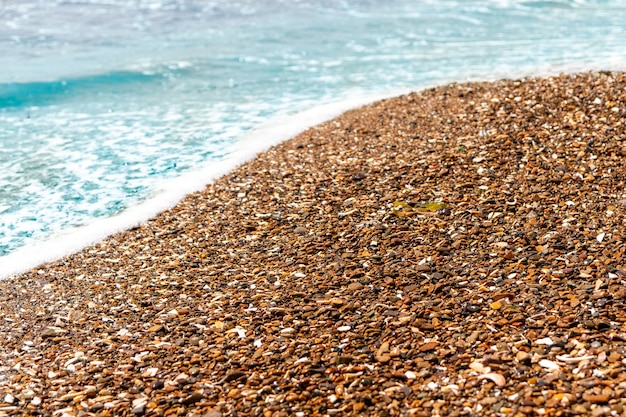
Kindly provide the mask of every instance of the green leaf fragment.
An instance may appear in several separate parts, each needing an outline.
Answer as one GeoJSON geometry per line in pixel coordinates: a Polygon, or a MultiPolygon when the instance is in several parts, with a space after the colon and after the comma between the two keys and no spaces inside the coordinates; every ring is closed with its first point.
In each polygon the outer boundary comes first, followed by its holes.
{"type": "Polygon", "coordinates": [[[435,203],[426,203],[418,205],[417,209],[420,211],[435,212],[446,207],[446,203],[437,202],[433,202],[435,203]]]}
{"type": "Polygon", "coordinates": [[[419,204],[414,206],[404,201],[397,201],[392,204],[392,214],[400,217],[404,217],[416,214],[420,212],[436,212],[446,207],[445,203],[438,202],[426,203],[419,204]]]}

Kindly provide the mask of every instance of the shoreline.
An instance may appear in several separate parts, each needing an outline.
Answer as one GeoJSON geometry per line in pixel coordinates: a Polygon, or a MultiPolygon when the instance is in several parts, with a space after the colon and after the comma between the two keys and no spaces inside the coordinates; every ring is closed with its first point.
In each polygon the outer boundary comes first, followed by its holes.
{"type": "Polygon", "coordinates": [[[258,153],[289,139],[309,128],[338,116],[344,112],[384,98],[389,98],[399,94],[390,93],[343,100],[326,104],[288,116],[281,117],[257,129],[240,139],[236,148],[228,158],[216,161],[209,166],[188,172],[167,182],[145,201],[133,206],[114,216],[96,219],[90,224],[65,231],[46,240],[28,245],[0,258],[0,280],[10,279],[46,263],[55,261],[75,253],[108,237],[136,227],[153,218],[161,212],[173,207],[188,195],[204,189],[207,184],[227,174],[240,165],[252,160],[258,153]]]}
{"type": "Polygon", "coordinates": [[[343,113],[384,99],[388,99],[413,92],[459,83],[469,83],[492,82],[502,79],[515,79],[545,77],[602,70],[619,71],[624,68],[624,63],[619,61],[600,65],[578,64],[551,65],[539,68],[525,69],[516,74],[506,72],[497,72],[486,78],[480,75],[469,76],[465,80],[443,79],[433,84],[389,91],[372,93],[349,98],[344,98],[293,114],[272,120],[241,138],[234,148],[231,156],[225,159],[186,173],[165,183],[143,202],[133,206],[114,216],[97,219],[87,225],[64,231],[45,240],[26,245],[7,255],[0,257],[0,281],[13,278],[46,263],[55,261],[70,255],[113,235],[138,226],[154,217],[164,210],[170,209],[191,193],[203,190],[207,184],[227,174],[240,165],[253,159],[258,153],[293,137],[307,129],[336,117],[343,113]],[[250,145],[241,147],[242,142],[250,145]]]}
{"type": "Polygon", "coordinates": [[[0,283],[0,414],[129,415],[268,415],[445,415],[622,414],[626,400],[626,258],[623,228],[626,211],[626,75],[622,73],[584,73],[552,77],[445,85],[372,103],[315,126],[263,152],[134,229],[123,231],[76,253],[0,283]]]}

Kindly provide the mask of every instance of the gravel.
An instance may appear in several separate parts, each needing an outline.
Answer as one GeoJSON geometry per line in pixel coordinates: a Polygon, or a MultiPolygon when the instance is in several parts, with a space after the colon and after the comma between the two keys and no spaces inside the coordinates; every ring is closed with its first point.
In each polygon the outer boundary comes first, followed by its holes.
{"type": "Polygon", "coordinates": [[[101,416],[302,416],[327,415],[426,416],[623,415],[626,395],[626,264],[625,255],[626,167],[626,75],[619,73],[586,73],[545,78],[448,85],[378,102],[342,115],[267,151],[138,228],[117,234],[94,246],[0,284],[0,415],[101,416]]]}

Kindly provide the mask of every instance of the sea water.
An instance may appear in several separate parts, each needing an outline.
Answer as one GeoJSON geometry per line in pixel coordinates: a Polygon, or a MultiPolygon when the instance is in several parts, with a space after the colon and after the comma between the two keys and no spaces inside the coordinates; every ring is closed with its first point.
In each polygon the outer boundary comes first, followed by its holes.
{"type": "Polygon", "coordinates": [[[140,223],[268,146],[345,109],[381,97],[453,81],[484,80],[596,69],[626,69],[626,1],[592,0],[19,0],[0,1],[0,276],[5,277],[76,250],[115,231],[140,223]]]}

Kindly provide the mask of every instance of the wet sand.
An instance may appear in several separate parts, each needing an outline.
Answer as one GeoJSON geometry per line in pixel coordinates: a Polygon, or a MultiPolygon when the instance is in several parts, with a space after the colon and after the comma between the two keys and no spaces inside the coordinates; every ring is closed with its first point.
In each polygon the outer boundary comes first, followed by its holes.
{"type": "Polygon", "coordinates": [[[444,86],[371,104],[318,126],[262,154],[138,228],[121,233],[83,251],[0,284],[0,414],[74,416],[126,415],[253,416],[363,415],[422,416],[623,415],[626,398],[626,262],[625,258],[626,164],[626,74],[590,73],[546,78],[444,86]]]}

